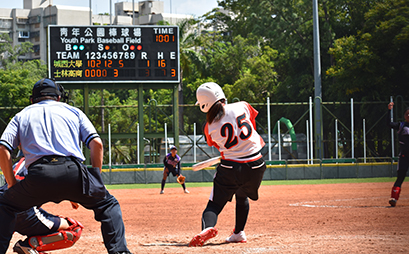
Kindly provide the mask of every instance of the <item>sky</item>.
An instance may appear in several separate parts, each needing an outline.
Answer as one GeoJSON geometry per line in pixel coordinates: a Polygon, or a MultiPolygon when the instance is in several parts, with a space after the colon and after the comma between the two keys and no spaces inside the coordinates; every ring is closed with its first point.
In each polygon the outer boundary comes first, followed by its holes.
{"type": "MultiPolygon", "coordinates": [[[[183,14],[191,14],[198,17],[210,11],[217,6],[217,0],[162,0],[164,3],[165,13],[170,13],[170,4],[172,7],[172,13],[183,14]]],[[[92,10],[94,14],[101,13],[109,12],[109,4],[110,0],[92,0],[92,10]]],[[[59,5],[80,6],[89,7],[89,0],[53,0],[53,5],[59,5]]],[[[23,8],[23,0],[0,0],[0,8],[23,8]]],[[[117,2],[132,2],[132,0],[112,0],[112,10],[114,13],[114,4],[117,2]]],[[[135,0],[136,4],[139,0],[135,0]]]]}

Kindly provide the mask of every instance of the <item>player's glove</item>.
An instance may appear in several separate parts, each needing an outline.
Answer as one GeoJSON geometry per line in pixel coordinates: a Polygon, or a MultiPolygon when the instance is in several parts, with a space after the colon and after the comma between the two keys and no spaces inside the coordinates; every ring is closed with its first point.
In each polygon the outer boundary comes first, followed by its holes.
{"type": "Polygon", "coordinates": [[[177,182],[180,184],[184,184],[185,182],[186,177],[182,175],[179,175],[177,178],[177,182]]]}

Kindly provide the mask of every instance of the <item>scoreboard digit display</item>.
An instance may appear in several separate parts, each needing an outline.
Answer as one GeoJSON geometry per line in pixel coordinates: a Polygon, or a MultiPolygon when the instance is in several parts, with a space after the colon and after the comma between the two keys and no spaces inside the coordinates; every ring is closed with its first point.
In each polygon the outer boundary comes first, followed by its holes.
{"type": "Polygon", "coordinates": [[[110,83],[114,82],[127,83],[179,83],[180,77],[178,26],[61,26],[49,25],[48,30],[48,69],[50,78],[62,83],[110,83]]]}

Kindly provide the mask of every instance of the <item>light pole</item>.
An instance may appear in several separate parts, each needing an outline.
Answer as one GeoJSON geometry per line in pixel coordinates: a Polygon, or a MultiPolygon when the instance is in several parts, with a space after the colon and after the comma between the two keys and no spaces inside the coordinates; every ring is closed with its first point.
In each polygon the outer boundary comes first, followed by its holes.
{"type": "Polygon", "coordinates": [[[170,13],[171,15],[170,20],[171,25],[172,23],[172,0],[170,0],[170,13]]]}
{"type": "Polygon", "coordinates": [[[89,17],[90,15],[89,20],[89,25],[92,25],[92,7],[91,9],[92,5],[92,0],[89,0],[89,17]]]}
{"type": "Polygon", "coordinates": [[[135,25],[135,11],[134,0],[132,0],[132,11],[133,9],[132,16],[132,24],[135,25]]]}
{"type": "Polygon", "coordinates": [[[110,0],[110,25],[112,25],[112,0],[110,0]]]}
{"type": "Polygon", "coordinates": [[[318,0],[313,0],[313,33],[314,55],[314,80],[315,96],[314,100],[315,110],[314,109],[315,115],[315,130],[316,150],[316,154],[317,158],[322,159],[323,157],[323,148],[322,146],[323,132],[321,112],[322,93],[321,90],[321,73],[320,52],[319,29],[318,4],[318,0]]]}

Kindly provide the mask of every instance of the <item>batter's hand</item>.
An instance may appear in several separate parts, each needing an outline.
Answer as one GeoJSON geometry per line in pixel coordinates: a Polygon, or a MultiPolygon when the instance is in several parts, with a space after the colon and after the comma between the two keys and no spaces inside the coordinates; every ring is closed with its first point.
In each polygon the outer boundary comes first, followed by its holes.
{"type": "Polygon", "coordinates": [[[388,104],[388,109],[391,110],[393,108],[394,104],[395,103],[391,102],[388,104]]]}
{"type": "Polygon", "coordinates": [[[79,204],[71,201],[70,202],[73,209],[78,209],[79,208],[79,204]]]}

